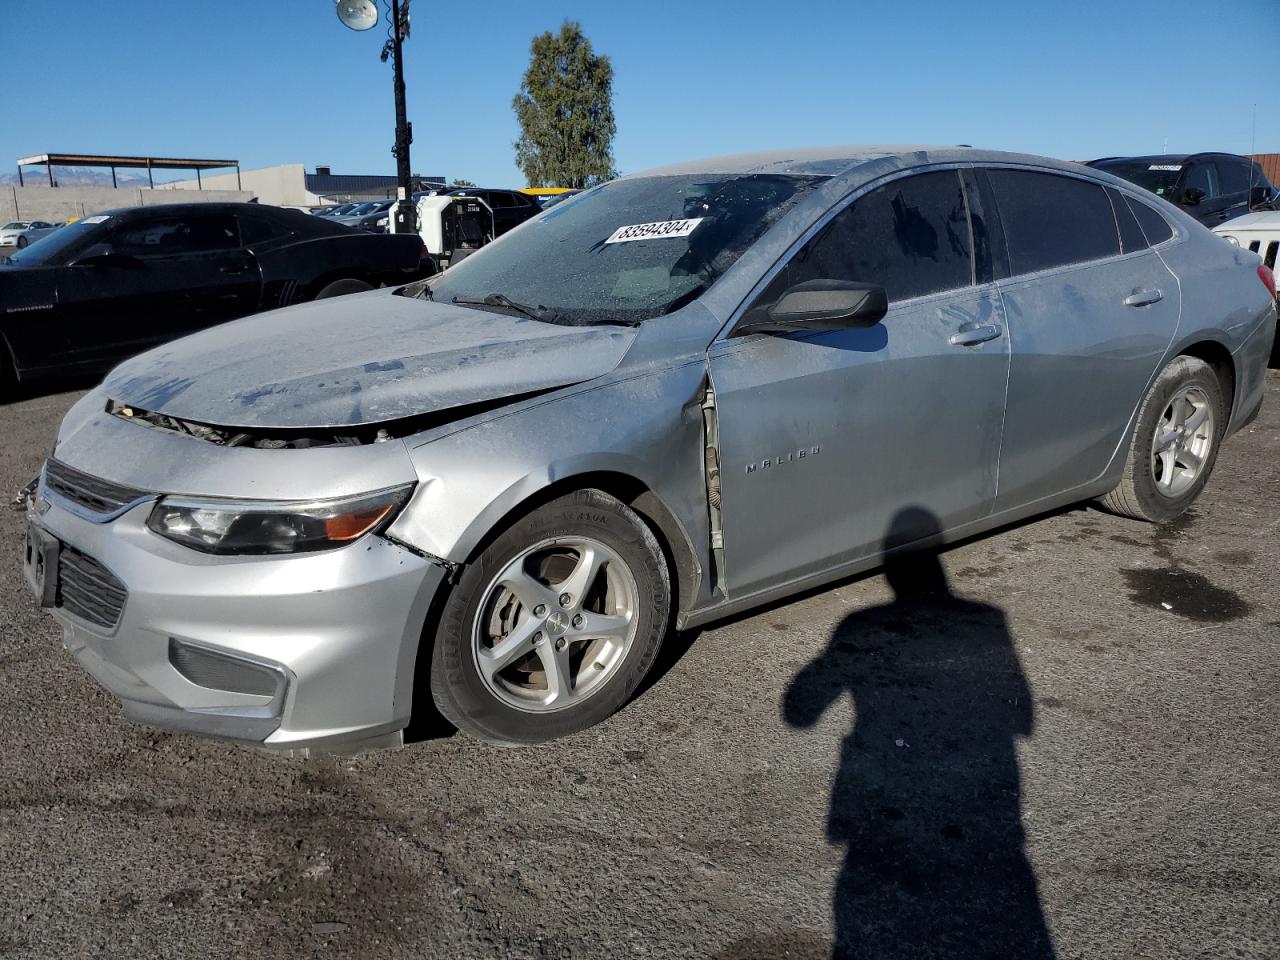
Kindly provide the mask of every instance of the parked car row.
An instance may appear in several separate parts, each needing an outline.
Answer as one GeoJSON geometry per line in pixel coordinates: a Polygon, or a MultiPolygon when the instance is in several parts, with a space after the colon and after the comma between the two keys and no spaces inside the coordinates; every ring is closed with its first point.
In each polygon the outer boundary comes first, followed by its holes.
{"type": "Polygon", "coordinates": [[[38,220],[20,220],[6,223],[0,230],[0,247],[14,247],[22,249],[56,230],[61,225],[38,220]]]}
{"type": "MultiPolygon", "coordinates": [[[[438,275],[394,290],[293,307],[205,331],[126,361],[69,411],[28,503],[27,578],[39,603],[60,621],[68,648],[135,720],[281,749],[390,746],[427,698],[459,729],[499,744],[533,743],[587,728],[621,707],[643,683],[668,636],[876,566],[891,552],[937,546],[1090,497],[1133,519],[1171,522],[1205,489],[1222,443],[1257,416],[1276,322],[1274,275],[1254,254],[1213,237],[1182,207],[1101,170],[1032,156],[959,148],[824,148],[719,158],[616,179],[547,212],[438,275]]],[[[66,277],[99,276],[73,258],[66,277]]]]}
{"type": "Polygon", "coordinates": [[[386,285],[402,285],[434,270],[417,236],[363,234],[306,214],[260,204],[173,204],[108,211],[73,223],[0,261],[0,393],[15,384],[52,376],[104,370],[125,357],[187,333],[270,308],[386,285]]]}

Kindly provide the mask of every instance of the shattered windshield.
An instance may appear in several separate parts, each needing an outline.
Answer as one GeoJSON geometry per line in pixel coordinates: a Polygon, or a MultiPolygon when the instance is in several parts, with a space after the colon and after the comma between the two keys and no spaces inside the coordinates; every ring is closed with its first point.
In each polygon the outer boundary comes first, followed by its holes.
{"type": "Polygon", "coordinates": [[[522,312],[541,320],[573,325],[632,324],[670,312],[698,297],[807,191],[824,178],[781,175],[685,175],[613,181],[555,205],[515,233],[465,259],[425,285],[422,294],[440,302],[465,302],[480,309],[522,312]]]}

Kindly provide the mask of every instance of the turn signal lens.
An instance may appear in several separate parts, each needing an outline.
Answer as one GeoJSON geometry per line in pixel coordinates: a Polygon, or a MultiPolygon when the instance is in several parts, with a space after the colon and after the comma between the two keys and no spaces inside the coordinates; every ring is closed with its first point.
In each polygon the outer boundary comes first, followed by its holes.
{"type": "Polygon", "coordinates": [[[323,550],[341,546],[388,525],[408,500],[415,485],[411,483],[359,496],[315,501],[253,501],[199,500],[177,497],[163,497],[154,507],[147,522],[148,528],[163,537],[205,553],[239,555],[282,554],[323,550]]]}

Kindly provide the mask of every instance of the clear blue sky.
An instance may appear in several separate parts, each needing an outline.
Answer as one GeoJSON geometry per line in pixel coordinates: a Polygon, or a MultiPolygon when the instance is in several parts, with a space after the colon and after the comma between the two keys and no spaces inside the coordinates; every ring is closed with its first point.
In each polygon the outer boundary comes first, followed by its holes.
{"type": "MultiPolygon", "coordinates": [[[[413,0],[413,35],[406,47],[409,114],[415,129],[413,170],[499,185],[521,182],[510,145],[518,133],[510,105],[527,62],[530,38],[568,18],[580,20],[598,52],[611,56],[615,69],[616,161],[624,173],[684,158],[775,147],[860,142],[966,143],[1079,159],[1118,154],[1209,149],[1248,153],[1255,102],[1257,152],[1280,152],[1280,116],[1275,109],[1280,60],[1274,48],[1280,0],[1112,0],[1108,2],[881,2],[877,0],[834,2],[538,0],[436,4],[413,0]]],[[[331,165],[336,173],[394,173],[391,70],[377,59],[384,26],[357,35],[337,22],[332,0],[161,0],[147,3],[104,0],[1,0],[0,39],[11,72],[0,107],[0,169],[11,170],[16,156],[49,151],[236,157],[248,168],[288,162],[331,165]]]]}

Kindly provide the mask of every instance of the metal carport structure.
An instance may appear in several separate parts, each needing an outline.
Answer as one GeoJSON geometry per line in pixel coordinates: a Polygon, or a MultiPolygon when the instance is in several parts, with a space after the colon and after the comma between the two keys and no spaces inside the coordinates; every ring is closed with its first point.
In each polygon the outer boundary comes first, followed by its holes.
{"type": "Polygon", "coordinates": [[[203,159],[139,156],[90,155],[45,153],[17,159],[19,186],[25,185],[22,167],[27,166],[46,165],[50,188],[56,186],[53,174],[54,166],[106,167],[111,169],[113,187],[117,187],[116,168],[147,169],[150,188],[154,188],[153,170],[161,169],[195,170],[198,188],[200,184],[200,171],[234,166],[237,176],[237,189],[240,189],[240,167],[238,159],[203,159]]]}

